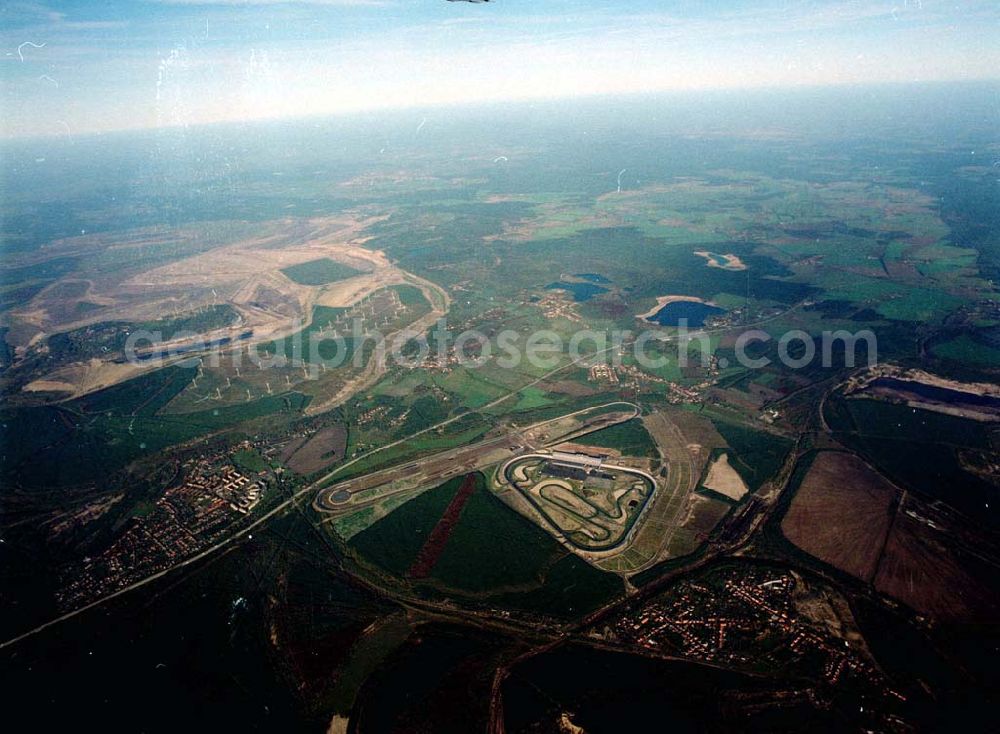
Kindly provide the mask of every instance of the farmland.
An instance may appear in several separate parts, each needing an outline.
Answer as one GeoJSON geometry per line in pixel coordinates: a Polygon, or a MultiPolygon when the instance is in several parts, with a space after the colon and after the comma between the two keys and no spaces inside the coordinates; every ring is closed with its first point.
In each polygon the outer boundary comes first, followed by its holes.
{"type": "Polygon", "coordinates": [[[320,429],[311,436],[307,437],[303,440],[296,441],[286,449],[282,459],[292,470],[305,475],[311,475],[342,459],[345,453],[347,438],[347,432],[342,426],[336,425],[320,429]]]}
{"type": "Polygon", "coordinates": [[[906,604],[921,613],[945,622],[990,623],[1000,600],[1000,595],[989,580],[994,577],[1000,559],[989,541],[966,519],[952,515],[922,501],[918,497],[907,496],[902,499],[873,583],[879,591],[906,604]]]}
{"type": "Polygon", "coordinates": [[[796,494],[781,526],[786,537],[798,547],[828,563],[867,582],[874,578],[898,500],[897,490],[855,456],[849,454],[827,451],[817,455],[796,494]]]}
{"type": "Polygon", "coordinates": [[[614,449],[626,455],[641,457],[656,456],[656,446],[643,426],[641,420],[637,419],[586,435],[586,446],[601,447],[614,449]]]}
{"type": "Polygon", "coordinates": [[[995,500],[997,489],[988,479],[966,470],[960,457],[963,452],[988,453],[992,450],[991,427],[987,424],[902,405],[867,399],[835,399],[827,401],[826,415],[835,436],[857,451],[896,483],[948,504],[989,524],[998,523],[994,513],[986,512],[995,500]]]}
{"type": "Polygon", "coordinates": [[[1000,558],[977,519],[966,518],[941,504],[895,486],[853,454],[826,450],[811,456],[801,468],[790,504],[780,519],[780,531],[796,548],[872,586],[878,593],[902,602],[921,614],[946,623],[982,621],[998,603],[997,590],[984,580],[993,574],[1000,558]]]}
{"type": "MultiPolygon", "coordinates": [[[[706,722],[781,731],[808,721],[832,730],[970,729],[953,703],[992,699],[996,642],[1000,435],[994,413],[1000,311],[992,106],[983,104],[973,131],[956,129],[955,89],[934,97],[947,120],[920,115],[911,93],[872,88],[852,110],[873,124],[843,129],[840,104],[736,106],[725,93],[687,108],[677,100],[629,101],[603,115],[596,100],[526,106],[486,104],[479,112],[443,108],[261,127],[228,125],[26,142],[3,150],[18,167],[5,186],[0,273],[0,502],[4,588],[16,589],[2,613],[13,697],[29,700],[43,730],[50,712],[98,711],[82,699],[111,700],[124,721],[174,721],[137,711],[137,688],[162,691],[171,708],[221,697],[240,709],[214,729],[357,730],[619,731],[669,727],[706,722]],[[846,342],[824,351],[827,333],[872,331],[851,360],[846,342]],[[71,604],[96,568],[121,584],[89,584],[97,611],[71,604]],[[192,686],[190,665],[209,636],[212,660],[192,686]],[[681,338],[679,318],[705,324],[689,346],[681,338]],[[864,359],[876,356],[887,380],[867,381],[864,359]],[[428,704],[465,714],[444,725],[428,704]],[[128,631],[124,647],[93,624],[128,631]],[[129,359],[129,338],[156,331],[129,359]],[[266,663],[275,680],[248,675],[266,663]],[[935,661],[911,675],[910,659],[935,661]],[[116,662],[94,677],[93,660],[116,662]],[[308,722],[281,716],[299,706],[308,722]],[[878,106],[898,93],[898,109],[878,106]]],[[[16,58],[10,68],[33,84],[38,76],[16,58]]],[[[204,44],[185,49],[196,72],[204,44]]],[[[248,68],[265,69],[261,46],[248,68]]]]}
{"type": "Polygon", "coordinates": [[[544,532],[503,505],[486,489],[483,476],[477,473],[474,477],[473,491],[450,521],[449,533],[438,540],[434,561],[419,573],[412,573],[423,550],[465,481],[464,477],[458,477],[407,502],[350,539],[349,546],[367,563],[372,563],[422,588],[470,600],[489,601],[559,616],[567,614],[567,605],[586,608],[620,589],[610,577],[573,558],[544,532]]]}

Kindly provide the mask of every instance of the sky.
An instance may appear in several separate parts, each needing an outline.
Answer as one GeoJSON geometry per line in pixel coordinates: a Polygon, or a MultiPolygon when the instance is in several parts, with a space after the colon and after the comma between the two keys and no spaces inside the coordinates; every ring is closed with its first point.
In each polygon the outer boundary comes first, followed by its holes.
{"type": "Polygon", "coordinates": [[[661,91],[992,79],[1000,77],[1000,4],[996,0],[953,2],[930,0],[803,1],[495,0],[485,3],[438,0],[111,0],[38,2],[7,1],[0,9],[0,137],[13,138],[350,113],[354,111],[661,91]]]}

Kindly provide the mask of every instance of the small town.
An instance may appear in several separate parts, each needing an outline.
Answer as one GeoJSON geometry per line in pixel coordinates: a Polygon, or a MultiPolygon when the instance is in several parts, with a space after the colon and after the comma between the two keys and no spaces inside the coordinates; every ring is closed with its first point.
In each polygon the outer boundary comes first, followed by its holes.
{"type": "Polygon", "coordinates": [[[621,618],[610,632],[610,637],[655,653],[680,654],[710,663],[754,671],[794,669],[805,675],[820,678],[832,686],[848,681],[862,687],[871,687],[896,698],[902,697],[886,685],[885,679],[870,661],[866,650],[831,632],[831,627],[841,624],[827,599],[813,589],[803,589],[801,580],[790,572],[758,567],[740,567],[719,572],[710,576],[683,581],[639,610],[621,618]]]}
{"type": "MultiPolygon", "coordinates": [[[[183,482],[166,490],[156,502],[144,507],[127,521],[130,525],[114,543],[98,556],[85,558],[67,570],[65,583],[57,600],[64,607],[75,607],[124,588],[206,548],[232,532],[235,524],[245,520],[260,502],[266,490],[270,469],[259,472],[236,468],[229,451],[189,460],[181,468],[183,482]]],[[[249,452],[243,447],[236,455],[249,452]]]]}

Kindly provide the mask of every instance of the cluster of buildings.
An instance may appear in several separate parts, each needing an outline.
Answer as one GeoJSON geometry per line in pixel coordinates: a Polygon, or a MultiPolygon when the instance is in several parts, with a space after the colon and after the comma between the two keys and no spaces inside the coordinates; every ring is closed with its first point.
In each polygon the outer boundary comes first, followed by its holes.
{"type": "Polygon", "coordinates": [[[711,381],[707,380],[694,384],[681,384],[644,371],[633,365],[614,365],[603,363],[591,366],[588,371],[588,379],[593,382],[635,391],[654,385],[662,386],[664,400],[671,404],[681,404],[699,402],[707,389],[711,387],[711,381]]]}
{"type": "Polygon", "coordinates": [[[582,319],[576,308],[576,304],[565,290],[553,289],[536,300],[532,299],[534,305],[538,307],[546,318],[552,320],[560,318],[579,323],[582,319]]]}
{"type": "Polygon", "coordinates": [[[703,394],[705,390],[709,385],[705,383],[693,386],[687,386],[681,385],[675,382],[667,382],[667,392],[665,396],[666,402],[670,404],[680,404],[700,402],[703,394]]]}
{"type": "Polygon", "coordinates": [[[115,494],[86,504],[78,510],[61,515],[57,520],[50,524],[49,529],[50,537],[58,536],[85,526],[89,523],[96,520],[113,508],[119,502],[124,498],[124,494],[115,494]]]}
{"type": "Polygon", "coordinates": [[[215,469],[209,461],[199,460],[183,486],[177,490],[170,490],[164,495],[164,499],[173,492],[183,492],[194,502],[182,501],[178,507],[199,506],[209,506],[217,510],[220,502],[227,504],[234,511],[247,515],[260,501],[263,489],[260,483],[237,470],[231,465],[225,465],[220,469],[215,469]]]}
{"type": "Polygon", "coordinates": [[[127,528],[112,545],[95,557],[87,557],[67,570],[58,600],[64,607],[72,608],[114,592],[167,568],[220,540],[232,532],[233,524],[245,518],[260,503],[264,490],[263,481],[237,469],[228,460],[228,453],[207,458],[194,459],[184,464],[184,483],[166,490],[161,497],[129,518],[127,528]]]}
{"type": "Polygon", "coordinates": [[[355,422],[357,425],[362,426],[368,425],[383,418],[388,412],[390,407],[382,405],[384,406],[377,406],[361,413],[356,417],[355,422]]]}
{"type": "Polygon", "coordinates": [[[642,608],[619,620],[609,633],[619,640],[656,652],[679,652],[697,659],[744,669],[777,669],[791,666],[803,675],[821,678],[832,686],[849,679],[863,687],[873,687],[901,699],[901,695],[887,687],[883,677],[861,651],[831,633],[828,627],[801,613],[795,604],[797,580],[791,574],[758,567],[748,567],[724,572],[723,578],[684,581],[642,608]]]}
{"type": "Polygon", "coordinates": [[[481,356],[481,344],[476,341],[465,344],[464,353],[460,353],[453,344],[449,344],[443,349],[432,343],[431,348],[419,364],[419,368],[434,371],[446,373],[455,367],[474,363],[481,356]]]}
{"type": "Polygon", "coordinates": [[[654,384],[673,384],[667,380],[656,375],[649,373],[643,371],[633,365],[621,365],[616,368],[617,373],[623,378],[630,380],[638,384],[640,382],[654,384]]]}
{"type": "Polygon", "coordinates": [[[599,477],[607,476],[599,471],[607,457],[606,455],[592,455],[574,452],[557,451],[552,452],[551,457],[545,462],[545,474],[555,477],[585,481],[593,474],[599,477]]]}
{"type": "Polygon", "coordinates": [[[620,382],[616,369],[610,365],[602,363],[589,367],[589,379],[595,382],[599,382],[616,385],[620,382]]]}

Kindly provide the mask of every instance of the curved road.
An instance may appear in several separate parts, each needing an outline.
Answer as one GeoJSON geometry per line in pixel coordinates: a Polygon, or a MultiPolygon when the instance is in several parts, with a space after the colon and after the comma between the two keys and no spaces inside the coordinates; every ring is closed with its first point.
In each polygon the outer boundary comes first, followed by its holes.
{"type": "MultiPolygon", "coordinates": [[[[317,481],[303,488],[244,528],[204,550],[174,565],[86,605],[52,619],[0,643],[1,650],[47,629],[165,576],[173,571],[201,561],[233,543],[268,521],[273,517],[289,508],[302,497],[321,488],[323,483],[353,464],[374,454],[402,444],[411,439],[451,424],[468,414],[462,414],[448,419],[403,438],[367,452],[341,465],[317,481]]],[[[526,388],[537,385],[558,373],[607,353],[620,347],[616,344],[580,357],[546,372],[541,376],[480,407],[478,411],[486,410],[506,402],[526,388]]],[[[803,301],[778,314],[753,323],[723,327],[695,332],[691,336],[701,333],[720,333],[755,326],[781,318],[801,306],[803,301]]],[[[679,337],[667,335],[660,341],[669,342],[679,337]]]]}

